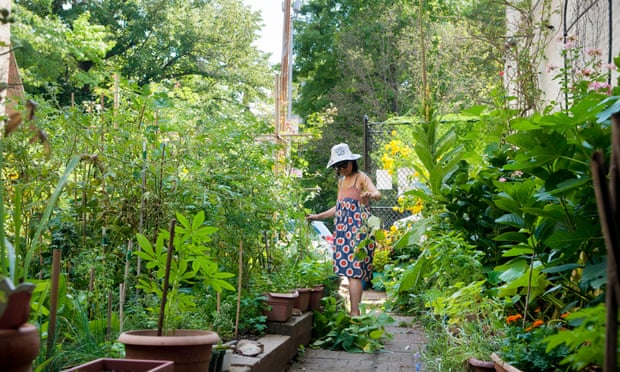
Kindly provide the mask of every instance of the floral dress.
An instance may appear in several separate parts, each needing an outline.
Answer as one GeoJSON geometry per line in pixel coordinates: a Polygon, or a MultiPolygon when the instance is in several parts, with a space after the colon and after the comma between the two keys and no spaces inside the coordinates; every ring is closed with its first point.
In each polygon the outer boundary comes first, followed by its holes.
{"type": "Polygon", "coordinates": [[[334,235],[334,251],[333,256],[334,272],[338,275],[342,275],[347,277],[360,279],[364,282],[369,282],[372,274],[372,260],[375,247],[375,243],[372,239],[364,248],[366,252],[356,255],[356,248],[359,242],[366,239],[367,229],[363,222],[367,220],[369,216],[365,206],[361,204],[360,199],[361,192],[357,187],[357,176],[354,185],[346,189],[339,190],[334,221],[335,230],[334,235]]]}

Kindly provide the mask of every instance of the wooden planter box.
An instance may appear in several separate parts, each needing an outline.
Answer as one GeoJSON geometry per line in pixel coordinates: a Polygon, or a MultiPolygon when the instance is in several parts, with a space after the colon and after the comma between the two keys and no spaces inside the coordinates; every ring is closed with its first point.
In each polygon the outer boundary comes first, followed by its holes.
{"type": "Polygon", "coordinates": [[[126,372],[174,372],[174,363],[171,361],[141,360],[137,359],[123,359],[101,358],[64,371],[62,372],[101,372],[105,371],[126,372]]]}
{"type": "Polygon", "coordinates": [[[503,361],[496,353],[492,353],[491,358],[495,364],[495,370],[498,372],[522,372],[521,370],[503,361]]]}

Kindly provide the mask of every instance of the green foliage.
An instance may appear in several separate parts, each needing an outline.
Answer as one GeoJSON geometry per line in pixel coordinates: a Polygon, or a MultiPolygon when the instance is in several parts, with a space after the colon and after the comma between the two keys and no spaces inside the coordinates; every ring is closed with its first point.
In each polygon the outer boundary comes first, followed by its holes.
{"type": "Polygon", "coordinates": [[[506,362],[511,365],[524,371],[554,371],[561,370],[561,361],[568,355],[568,349],[564,347],[559,347],[552,350],[547,349],[545,338],[558,333],[558,325],[544,324],[532,329],[523,329],[519,326],[512,326],[507,329],[504,335],[502,335],[500,347],[496,353],[506,362]]]}
{"type": "Polygon", "coordinates": [[[592,365],[600,366],[604,365],[605,336],[601,329],[605,329],[606,319],[606,312],[604,304],[600,304],[594,307],[581,309],[576,312],[569,314],[565,319],[568,323],[569,329],[562,329],[557,333],[548,335],[544,340],[547,344],[545,352],[557,354],[565,349],[571,352],[568,356],[564,352],[565,358],[558,364],[563,365],[567,365],[574,370],[582,370],[592,365]]]}
{"type": "MultiPolygon", "coordinates": [[[[174,241],[168,245],[164,245],[171,240],[171,232],[162,230],[158,236],[154,247],[143,234],[136,234],[141,250],[134,253],[146,262],[146,268],[152,271],[156,278],[152,278],[149,272],[145,278],[140,278],[137,287],[147,293],[156,295],[161,302],[163,298],[163,291],[162,282],[166,272],[168,249],[174,249],[174,259],[170,261],[169,282],[164,320],[165,322],[164,329],[168,331],[173,328],[172,324],[177,324],[172,315],[177,317],[183,313],[195,310],[195,300],[191,290],[185,291],[183,287],[201,283],[206,287],[212,287],[216,292],[220,292],[224,289],[235,291],[235,288],[225,280],[234,276],[234,274],[220,271],[217,264],[211,256],[207,243],[211,242],[211,236],[217,229],[213,227],[204,225],[205,217],[203,212],[198,212],[191,221],[182,215],[177,213],[177,220],[180,224],[175,229],[174,241]]],[[[152,312],[159,314],[159,308],[151,308],[152,312]]]]}
{"type": "Polygon", "coordinates": [[[402,293],[411,291],[420,292],[430,288],[444,289],[464,280],[471,281],[482,277],[481,265],[476,258],[477,254],[473,246],[464,241],[461,236],[451,233],[429,236],[427,241],[423,243],[424,249],[421,255],[416,259],[411,268],[403,274],[398,290],[402,293]]]}
{"type": "Polygon", "coordinates": [[[82,292],[76,297],[69,297],[62,305],[59,317],[57,347],[54,353],[53,361],[51,365],[63,369],[102,357],[110,357],[121,358],[123,354],[123,346],[109,336],[118,334],[119,326],[119,320],[117,315],[112,313],[112,320],[105,317],[98,317],[92,320],[89,314],[88,294],[82,292]],[[109,323],[112,328],[107,328],[109,323]]]}
{"type": "Polygon", "coordinates": [[[447,324],[441,320],[430,316],[425,316],[420,319],[424,324],[428,341],[422,355],[425,369],[435,371],[462,371],[469,357],[474,357],[480,360],[489,360],[492,353],[498,350],[497,334],[493,332],[492,322],[467,321],[456,326],[447,324]]]}
{"type": "Polygon", "coordinates": [[[493,320],[500,318],[504,308],[503,304],[492,298],[488,294],[489,291],[488,284],[485,280],[475,282],[467,283],[460,282],[442,292],[437,290],[429,291],[424,295],[427,299],[427,306],[435,316],[439,316],[447,324],[461,327],[466,323],[470,321],[476,321],[494,326],[493,320]]]}
{"type": "Polygon", "coordinates": [[[313,331],[315,339],[311,347],[324,348],[332,350],[344,350],[348,352],[356,352],[373,353],[383,349],[383,339],[386,337],[391,337],[384,329],[385,325],[391,324],[395,321],[385,313],[363,315],[354,317],[350,317],[343,308],[338,308],[335,298],[331,297],[327,297],[322,300],[325,307],[322,312],[315,312],[315,316],[313,322],[313,331]]]}
{"type": "Polygon", "coordinates": [[[16,49],[16,56],[27,90],[56,100],[63,106],[68,106],[72,93],[78,103],[94,99],[92,89],[113,85],[113,74],[118,74],[142,86],[158,81],[171,87],[177,84],[183,84],[195,91],[202,91],[205,100],[216,99],[221,102],[212,102],[211,106],[226,106],[233,102],[261,96],[260,87],[272,87],[266,56],[262,55],[253,44],[259,25],[259,17],[240,1],[178,2],[160,2],[152,1],[130,2],[114,0],[106,0],[98,3],[87,3],[64,8],[60,2],[27,1],[16,4],[13,10],[16,15],[12,38],[16,49]]]}

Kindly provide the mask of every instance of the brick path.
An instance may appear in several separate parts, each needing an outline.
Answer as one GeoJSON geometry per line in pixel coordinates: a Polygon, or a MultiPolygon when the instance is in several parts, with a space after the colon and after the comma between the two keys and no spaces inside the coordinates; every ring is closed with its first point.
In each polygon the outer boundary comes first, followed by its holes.
{"type": "MultiPolygon", "coordinates": [[[[384,350],[373,354],[361,353],[350,353],[343,351],[335,351],[306,348],[305,352],[294,361],[286,371],[290,372],[313,371],[340,371],[355,372],[378,371],[424,371],[418,359],[418,355],[426,343],[423,329],[415,323],[415,318],[396,315],[391,315],[396,323],[385,327],[387,332],[394,337],[386,341],[384,350]]],[[[365,291],[362,301],[368,308],[376,306],[385,301],[385,292],[365,291]]],[[[341,288],[341,294],[346,296],[346,282],[341,288]]]]}

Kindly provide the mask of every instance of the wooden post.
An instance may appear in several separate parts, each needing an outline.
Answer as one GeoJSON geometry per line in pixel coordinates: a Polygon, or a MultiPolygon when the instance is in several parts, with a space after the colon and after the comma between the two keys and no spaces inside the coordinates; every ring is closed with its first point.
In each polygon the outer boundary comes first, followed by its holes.
{"type": "Polygon", "coordinates": [[[165,310],[169,281],[169,277],[170,269],[174,246],[174,242],[175,228],[176,221],[173,219],[170,223],[170,238],[167,255],[167,259],[165,268],[165,272],[162,291],[162,300],[160,305],[160,309],[158,323],[157,336],[161,336],[163,331],[165,310]]]}
{"type": "Polygon", "coordinates": [[[592,175],[602,229],[608,254],[607,260],[606,317],[606,334],[604,371],[617,371],[617,356],[618,308],[620,300],[620,284],[618,274],[618,258],[620,254],[619,240],[620,204],[620,112],[612,115],[612,151],[609,172],[609,187],[604,166],[604,154],[600,151],[595,152],[592,157],[592,175]]]}
{"type": "Polygon", "coordinates": [[[239,254],[239,258],[238,279],[238,283],[237,292],[238,290],[237,301],[236,315],[235,326],[235,338],[238,339],[238,332],[240,313],[240,304],[242,284],[243,266],[243,241],[240,241],[239,254]]]}
{"type": "Polygon", "coordinates": [[[52,284],[50,296],[50,314],[48,330],[47,347],[47,351],[46,355],[48,360],[53,356],[55,343],[58,297],[59,283],[61,260],[61,249],[53,249],[52,266],[52,279],[51,277],[52,284]]]}

